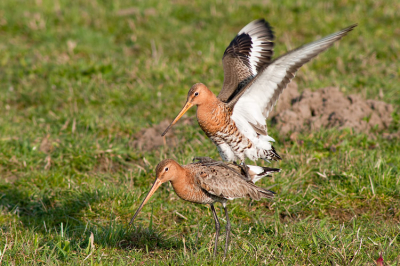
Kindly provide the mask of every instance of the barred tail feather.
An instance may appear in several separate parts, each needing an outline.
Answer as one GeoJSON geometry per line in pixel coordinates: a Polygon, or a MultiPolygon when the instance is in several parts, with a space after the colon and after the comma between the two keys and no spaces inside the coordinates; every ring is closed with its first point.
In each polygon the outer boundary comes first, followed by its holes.
{"type": "Polygon", "coordinates": [[[280,155],[276,152],[275,148],[271,145],[271,149],[266,150],[262,150],[263,154],[264,155],[259,157],[269,162],[269,160],[272,160],[277,161],[282,159],[280,155]]]}
{"type": "Polygon", "coordinates": [[[274,196],[276,193],[272,191],[260,188],[259,189],[261,190],[259,190],[261,198],[274,198],[274,196]]]}

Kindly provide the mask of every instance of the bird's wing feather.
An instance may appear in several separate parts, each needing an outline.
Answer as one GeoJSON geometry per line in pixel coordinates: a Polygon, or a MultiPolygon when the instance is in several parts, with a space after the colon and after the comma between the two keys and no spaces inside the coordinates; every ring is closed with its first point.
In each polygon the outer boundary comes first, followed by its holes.
{"type": "Polygon", "coordinates": [[[339,40],[358,25],[355,24],[340,31],[324,38],[293,50],[282,56],[276,59],[270,64],[260,71],[258,75],[227,104],[233,111],[232,118],[235,122],[242,133],[257,136],[257,132],[253,128],[255,124],[259,129],[266,128],[266,119],[279,97],[283,90],[294,77],[298,69],[313,58],[330,47],[334,42],[339,40]]]}
{"type": "Polygon", "coordinates": [[[235,94],[239,92],[264,66],[270,62],[273,54],[273,41],[274,37],[272,29],[268,23],[263,18],[252,22],[245,26],[231,42],[229,46],[226,49],[223,56],[224,80],[223,87],[218,96],[221,101],[226,102],[233,98],[235,94]]]}
{"type": "Polygon", "coordinates": [[[197,171],[196,178],[198,185],[203,189],[209,193],[218,197],[228,199],[233,199],[238,198],[249,197],[255,200],[265,197],[273,197],[273,193],[267,190],[258,187],[251,183],[247,182],[236,173],[224,167],[216,165],[217,166],[201,166],[201,171],[197,171]]]}

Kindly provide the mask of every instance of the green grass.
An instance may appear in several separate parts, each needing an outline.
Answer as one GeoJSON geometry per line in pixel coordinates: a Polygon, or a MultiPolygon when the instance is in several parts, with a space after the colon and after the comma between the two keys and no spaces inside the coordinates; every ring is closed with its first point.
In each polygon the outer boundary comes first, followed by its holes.
{"type": "MultiPolygon", "coordinates": [[[[400,33],[398,25],[400,5],[398,1],[356,1],[340,0],[324,3],[317,1],[141,1],[84,1],[46,0],[26,1],[0,0],[0,186],[0,261],[5,265],[99,264],[190,265],[263,265],[373,265],[381,252],[389,266],[400,263],[400,145],[398,140],[386,140],[376,132],[375,137],[344,131],[330,130],[300,133],[296,142],[270,127],[271,134],[277,141],[275,146],[285,159],[270,166],[283,168],[281,173],[259,183],[265,187],[273,185],[278,197],[273,201],[250,202],[244,199],[229,203],[233,234],[229,256],[223,261],[223,233],[221,239],[218,258],[212,259],[214,225],[209,207],[182,202],[169,184],[164,184],[144,208],[132,228],[127,224],[154,180],[154,168],[161,159],[172,158],[185,165],[195,156],[219,157],[217,151],[195,122],[192,127],[178,123],[175,128],[180,144],[175,147],[164,147],[146,152],[135,149],[132,141],[141,129],[175,117],[182,106],[191,85],[201,81],[217,93],[223,82],[221,59],[224,50],[239,29],[252,20],[263,17],[273,25],[276,35],[276,55],[355,23],[360,25],[338,44],[302,68],[295,79],[301,89],[339,86],[346,94],[359,93],[367,98],[380,99],[379,90],[383,91],[383,100],[395,105],[394,122],[389,132],[399,131],[399,66],[400,33]],[[329,149],[334,144],[337,152],[329,149]]],[[[194,119],[195,110],[187,114],[194,119]]]]}

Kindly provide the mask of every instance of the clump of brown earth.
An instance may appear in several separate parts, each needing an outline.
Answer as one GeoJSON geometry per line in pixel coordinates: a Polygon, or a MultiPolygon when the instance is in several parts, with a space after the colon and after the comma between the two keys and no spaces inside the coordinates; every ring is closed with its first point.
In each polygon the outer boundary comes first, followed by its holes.
{"type": "Polygon", "coordinates": [[[167,121],[169,120],[165,120],[160,123],[151,127],[143,129],[134,136],[135,140],[133,142],[133,146],[138,149],[144,151],[150,151],[157,147],[161,146],[168,143],[168,146],[176,146],[176,136],[175,138],[172,128],[168,138],[165,138],[161,136],[163,132],[168,126],[170,122],[167,121]]]}
{"type": "MultiPolygon", "coordinates": [[[[141,131],[134,135],[134,141],[132,142],[132,146],[142,151],[150,151],[160,146],[166,145],[169,147],[174,147],[179,143],[175,134],[176,128],[172,127],[168,132],[165,138],[161,136],[164,131],[169,125],[172,120],[164,120],[158,124],[151,127],[142,129],[141,131]]],[[[193,120],[192,118],[180,119],[180,123],[184,125],[191,125],[193,120]]]]}
{"type": "Polygon", "coordinates": [[[347,128],[351,128],[356,132],[360,132],[369,133],[371,129],[376,128],[379,130],[387,129],[392,120],[393,105],[377,100],[365,100],[358,95],[353,94],[346,96],[335,87],[331,87],[323,88],[313,92],[307,89],[300,94],[296,83],[291,82],[282,94],[273,113],[270,116],[278,129],[281,133],[286,134],[291,131],[296,132],[308,129],[317,130],[323,127],[328,128],[335,127],[339,129],[347,128]]]}

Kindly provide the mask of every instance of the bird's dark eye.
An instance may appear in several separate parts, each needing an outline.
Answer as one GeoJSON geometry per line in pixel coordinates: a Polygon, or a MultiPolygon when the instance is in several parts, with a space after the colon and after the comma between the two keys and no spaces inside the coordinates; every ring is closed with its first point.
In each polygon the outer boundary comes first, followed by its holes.
{"type": "Polygon", "coordinates": [[[166,172],[170,169],[167,167],[164,169],[165,171],[166,172]]]}
{"type": "Polygon", "coordinates": [[[195,92],[194,95],[194,96],[198,96],[199,94],[199,92],[195,92]]]}

